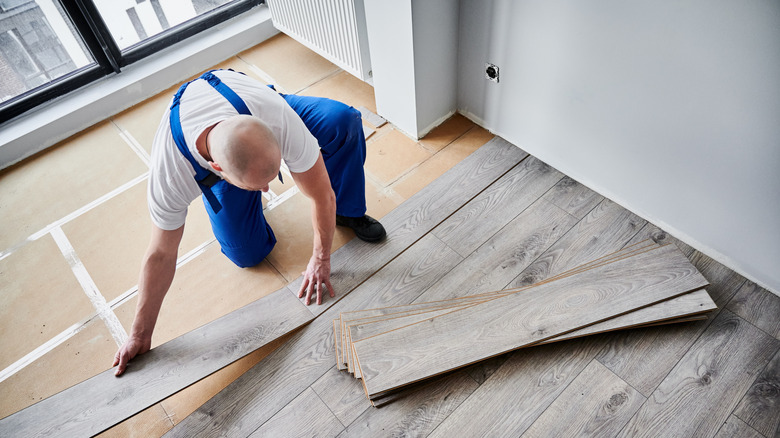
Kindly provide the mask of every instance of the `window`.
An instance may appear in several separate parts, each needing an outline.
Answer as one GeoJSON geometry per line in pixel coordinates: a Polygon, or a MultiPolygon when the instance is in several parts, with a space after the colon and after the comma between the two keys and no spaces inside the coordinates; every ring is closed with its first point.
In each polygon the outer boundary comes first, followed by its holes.
{"type": "Polygon", "coordinates": [[[106,75],[120,72],[123,67],[260,4],[261,0],[0,0],[0,87],[0,124],[38,105],[106,75]]]}
{"type": "Polygon", "coordinates": [[[4,79],[0,83],[0,101],[5,102],[85,66],[94,64],[94,60],[88,53],[85,46],[62,9],[51,0],[32,1],[28,0],[0,0],[0,73],[4,79]]]}

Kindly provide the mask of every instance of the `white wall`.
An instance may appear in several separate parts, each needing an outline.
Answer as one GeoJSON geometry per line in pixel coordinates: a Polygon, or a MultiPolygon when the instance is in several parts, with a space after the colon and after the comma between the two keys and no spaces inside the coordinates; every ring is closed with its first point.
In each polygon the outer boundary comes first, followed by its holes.
{"type": "Polygon", "coordinates": [[[456,111],[458,22],[458,0],[364,0],[377,112],[411,137],[420,138],[456,111]]]}
{"type": "Polygon", "coordinates": [[[458,36],[458,0],[418,0],[412,2],[412,11],[414,43],[414,51],[418,137],[422,137],[453,114],[457,107],[457,58],[458,36]]]}
{"type": "Polygon", "coordinates": [[[411,0],[388,1],[374,0],[365,0],[364,3],[375,93],[377,112],[409,135],[417,136],[417,123],[415,95],[416,91],[414,69],[414,47],[412,27],[412,15],[411,0]]]}
{"type": "Polygon", "coordinates": [[[689,0],[672,2],[601,0],[586,2],[558,0],[460,0],[458,108],[488,128],[579,181],[619,203],[775,293],[780,292],[780,2],[776,0],[689,0]],[[498,85],[484,80],[485,61],[498,64],[502,76],[498,85]]]}

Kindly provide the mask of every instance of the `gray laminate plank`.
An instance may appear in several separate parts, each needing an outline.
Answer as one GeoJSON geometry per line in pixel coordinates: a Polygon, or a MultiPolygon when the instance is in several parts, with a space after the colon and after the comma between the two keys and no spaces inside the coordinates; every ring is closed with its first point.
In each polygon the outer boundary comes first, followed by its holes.
{"type": "Polygon", "coordinates": [[[570,230],[505,287],[506,289],[530,285],[551,277],[579,265],[621,249],[647,222],[611,201],[605,199],[592,210],[570,230]]]}
{"type": "Polygon", "coordinates": [[[302,437],[334,437],[344,430],[344,426],[334,415],[311,388],[307,388],[296,398],[253,433],[249,437],[256,438],[267,437],[271,438],[280,437],[291,438],[302,437]],[[305,417],[307,421],[300,421],[300,417],[305,417]]]}
{"type": "Polygon", "coordinates": [[[674,245],[667,245],[575,275],[534,287],[525,291],[442,316],[429,321],[353,343],[368,395],[373,396],[422,379],[536,342],[703,287],[706,282],[674,245]]]}
{"type": "MultiPolygon", "coordinates": [[[[703,289],[623,315],[535,344],[523,348],[535,348],[541,345],[594,335],[610,331],[695,321],[706,319],[706,315],[701,314],[700,305],[712,305],[712,301],[703,289]],[[663,315],[664,308],[669,310],[669,315],[663,315]],[[652,312],[642,312],[648,309],[653,310],[652,312]],[[664,307],[660,309],[655,307],[660,305],[664,307]],[[686,300],[679,301],[680,297],[686,300]]],[[[350,341],[359,341],[362,335],[374,335],[382,330],[389,331],[402,325],[397,325],[390,319],[381,324],[376,324],[372,323],[367,325],[370,329],[367,333],[359,331],[362,326],[352,326],[350,341]]],[[[479,367],[468,367],[465,371],[478,383],[483,383],[504,361],[488,361],[487,368],[479,367]]],[[[409,391],[404,387],[392,392],[395,399],[409,391]]],[[[376,405],[377,400],[384,398],[387,393],[371,400],[376,405]]],[[[355,373],[355,377],[361,378],[359,368],[355,373]]],[[[483,363],[479,362],[475,365],[483,363]]]]}
{"type": "Polygon", "coordinates": [[[562,174],[534,157],[529,157],[494,184],[437,227],[433,233],[465,258],[491,236],[538,199],[558,181],[562,178],[562,174]]]}
{"type": "Polygon", "coordinates": [[[334,324],[337,324],[337,328],[334,333],[337,341],[336,349],[337,355],[337,366],[341,369],[346,369],[341,366],[347,364],[349,353],[345,351],[347,340],[347,325],[352,324],[361,323],[423,312],[436,309],[456,306],[488,300],[494,293],[480,295],[463,297],[449,300],[442,300],[434,302],[426,302],[401,305],[356,311],[342,312],[339,319],[334,320],[334,324]]]}
{"type": "Polygon", "coordinates": [[[341,319],[337,318],[333,320],[334,340],[335,344],[334,346],[335,350],[336,364],[337,369],[342,370],[346,369],[346,365],[345,367],[342,345],[343,343],[342,338],[341,319]]]}
{"type": "Polygon", "coordinates": [[[566,176],[545,194],[543,198],[561,208],[577,218],[581,219],[586,215],[598,204],[605,198],[570,177],[566,176]]]}
{"type": "Polygon", "coordinates": [[[547,201],[537,200],[486,241],[474,251],[460,264],[421,296],[417,301],[430,301],[450,299],[455,297],[501,290],[560,238],[573,227],[577,219],[547,201]]]}
{"type": "Polygon", "coordinates": [[[735,416],[731,416],[722,426],[714,438],[764,438],[765,436],[752,429],[751,427],[735,416]]]}
{"type": "Polygon", "coordinates": [[[767,335],[728,310],[723,310],[665,378],[618,436],[632,437],[651,436],[713,436],[727,419],[737,404],[741,395],[745,393],[761,371],[780,347],[780,341],[767,335]]]}
{"type": "MultiPolygon", "coordinates": [[[[462,429],[467,437],[484,434],[518,436],[541,412],[539,406],[544,404],[548,397],[554,397],[557,392],[539,392],[539,399],[522,392],[516,393],[503,388],[534,387],[538,384],[533,378],[543,379],[549,385],[553,382],[565,385],[570,381],[570,376],[563,371],[565,377],[539,377],[538,371],[529,370],[524,361],[526,357],[537,357],[535,351],[552,347],[544,346],[498,356],[469,366],[465,371],[483,386],[456,411],[459,415],[447,420],[442,426],[443,433],[433,435],[440,436],[452,436],[462,429]],[[518,416],[502,416],[502,406],[517,406],[516,412],[524,413],[518,416]]],[[[666,243],[666,234],[661,231],[650,230],[640,236],[639,230],[646,230],[646,222],[611,201],[603,201],[586,216],[583,221],[569,231],[511,283],[505,286],[525,285],[546,279],[555,273],[568,270],[588,260],[575,254],[585,254],[592,259],[617,251],[627,245],[651,238],[660,243],[666,243]]],[[[585,361],[589,360],[590,351],[582,347],[594,345],[592,337],[562,343],[572,350],[572,357],[561,358],[562,363],[567,363],[582,354],[585,361]]],[[[602,346],[608,337],[596,336],[602,346]]],[[[554,368],[554,361],[549,366],[554,368]]]]}
{"type": "Polygon", "coordinates": [[[746,282],[743,286],[731,300],[727,306],[728,309],[750,322],[754,325],[776,338],[780,339],[780,298],[763,288],[751,282],[746,282]]]}
{"type": "Polygon", "coordinates": [[[315,382],[310,386],[320,397],[342,423],[342,424],[349,425],[367,409],[369,403],[361,384],[350,374],[332,367],[315,382]]]}
{"type": "Polygon", "coordinates": [[[168,436],[212,436],[216,435],[247,436],[290,402],[295,397],[323,376],[335,364],[335,341],[333,337],[332,319],[342,311],[397,304],[411,301],[462,258],[433,236],[427,235],[407,251],[379,271],[278,349],[248,371],[171,430],[168,436]]]}
{"type": "MultiPolygon", "coordinates": [[[[347,325],[347,345],[349,345],[348,352],[352,351],[351,344],[355,341],[360,340],[409,325],[414,324],[468,307],[475,304],[464,306],[454,306],[429,310],[422,312],[388,318],[383,320],[361,323],[347,325]]],[[[355,368],[354,359],[352,354],[347,354],[348,370],[350,373],[354,373],[356,378],[361,378],[360,373],[355,368]]]]}
{"type": "Polygon", "coordinates": [[[383,126],[386,122],[386,120],[369,109],[364,106],[360,106],[358,109],[360,112],[363,120],[367,122],[376,128],[383,126]]]}
{"type": "MultiPolygon", "coordinates": [[[[604,200],[539,256],[510,282],[503,287],[504,289],[525,286],[545,280],[582,264],[615,252],[626,246],[628,242],[637,236],[639,230],[645,226],[646,222],[637,216],[609,200],[604,200]]],[[[468,369],[469,374],[478,381],[486,378],[503,363],[507,356],[501,355],[472,365],[468,369]]],[[[645,239],[638,239],[635,243],[645,239]]]]}
{"type": "Polygon", "coordinates": [[[0,436],[90,436],[98,433],[158,402],[276,339],[309,322],[313,318],[302,304],[284,288],[199,328],[159,346],[134,359],[123,376],[116,378],[112,370],[108,370],[10,416],[0,420],[0,436]]]}
{"type": "Polygon", "coordinates": [[[780,436],[780,349],[749,389],[733,413],[754,429],[768,437],[775,437],[780,436]]]}
{"type": "MultiPolygon", "coordinates": [[[[649,396],[711,322],[720,310],[715,310],[709,320],[682,325],[640,329],[613,334],[610,343],[598,356],[599,361],[646,396],[649,396]]],[[[706,289],[717,306],[722,309],[745,281],[743,277],[695,251],[690,258],[694,265],[711,284],[706,289]]]]}
{"type": "Polygon", "coordinates": [[[604,345],[605,336],[593,336],[575,341],[552,344],[517,351],[448,417],[429,436],[437,438],[446,438],[458,436],[519,436],[526,430],[581,372],[604,345]]]}
{"type": "Polygon", "coordinates": [[[469,376],[462,372],[456,372],[441,379],[434,384],[423,387],[419,390],[378,409],[370,408],[363,410],[362,414],[352,422],[348,426],[340,436],[351,437],[427,436],[434,428],[466,399],[479,386],[469,376]]]}
{"type": "Polygon", "coordinates": [[[606,320],[545,341],[544,343],[555,342],[601,333],[646,325],[682,317],[700,314],[714,311],[717,307],[704,288],[689,293],[606,320]]]}
{"type": "Polygon", "coordinates": [[[688,245],[672,236],[651,223],[647,223],[628,243],[629,245],[646,240],[651,240],[658,244],[674,243],[686,257],[691,257],[695,250],[688,245]]]}
{"type": "Polygon", "coordinates": [[[645,401],[645,397],[594,359],[571,383],[524,433],[522,437],[600,437],[613,436],[620,431],[645,401]]]}
{"type": "MultiPolygon", "coordinates": [[[[498,137],[495,137],[409,199],[383,217],[382,222],[387,232],[387,238],[380,243],[370,243],[355,239],[333,253],[331,260],[331,282],[336,292],[336,299],[325,298],[321,306],[308,306],[313,315],[320,315],[349,292],[447,218],[527,157],[527,153],[498,137]]],[[[302,280],[300,276],[288,288],[295,293],[299,288],[302,280]]]]}

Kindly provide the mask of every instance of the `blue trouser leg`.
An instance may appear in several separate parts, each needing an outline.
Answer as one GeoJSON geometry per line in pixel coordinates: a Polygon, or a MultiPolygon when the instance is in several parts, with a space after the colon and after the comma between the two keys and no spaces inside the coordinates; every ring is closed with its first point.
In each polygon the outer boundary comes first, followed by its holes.
{"type": "Polygon", "coordinates": [[[212,187],[212,191],[223,207],[216,215],[203,194],[203,200],[208,213],[214,234],[221,247],[221,251],[232,261],[240,267],[249,267],[260,263],[271,251],[276,243],[276,239],[271,228],[267,223],[263,215],[262,192],[244,190],[230,184],[223,180],[212,187]]]}
{"type": "Polygon", "coordinates": [[[302,119],[311,133],[317,138],[336,198],[338,215],[352,217],[362,217],[366,211],[364,164],[366,156],[366,144],[362,126],[361,116],[359,111],[343,103],[329,99],[316,97],[292,95],[282,95],[288,103],[302,119]]]}
{"type": "MultiPolygon", "coordinates": [[[[337,215],[356,217],[364,215],[366,210],[364,165],[366,153],[366,146],[359,111],[342,103],[328,99],[304,96],[284,95],[287,102],[295,110],[318,141],[337,200],[337,215]]],[[[255,191],[247,191],[231,185],[223,180],[211,188],[223,209],[216,215],[204,197],[204,201],[215,236],[220,244],[223,253],[239,267],[248,267],[260,263],[272,250],[276,242],[272,229],[265,220],[262,209],[262,193],[255,191]]]]}

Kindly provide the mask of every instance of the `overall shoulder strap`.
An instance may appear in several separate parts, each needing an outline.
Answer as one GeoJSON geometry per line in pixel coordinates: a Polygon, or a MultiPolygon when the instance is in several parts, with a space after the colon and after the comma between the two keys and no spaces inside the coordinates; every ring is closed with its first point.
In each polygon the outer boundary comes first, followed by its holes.
{"type": "MultiPolygon", "coordinates": [[[[170,110],[170,126],[172,135],[177,147],[182,154],[191,164],[195,172],[195,179],[214,212],[218,213],[222,207],[210,188],[220,180],[217,175],[199,165],[188,149],[181,125],[180,112],[180,100],[185,90],[192,81],[182,85],[174,96],[170,110]]],[[[239,114],[252,115],[244,101],[228,86],[217,77],[213,72],[219,70],[213,70],[203,74],[196,80],[201,79],[205,80],[233,106],[239,114]]],[[[282,181],[281,171],[278,178],[282,181]]]]}

